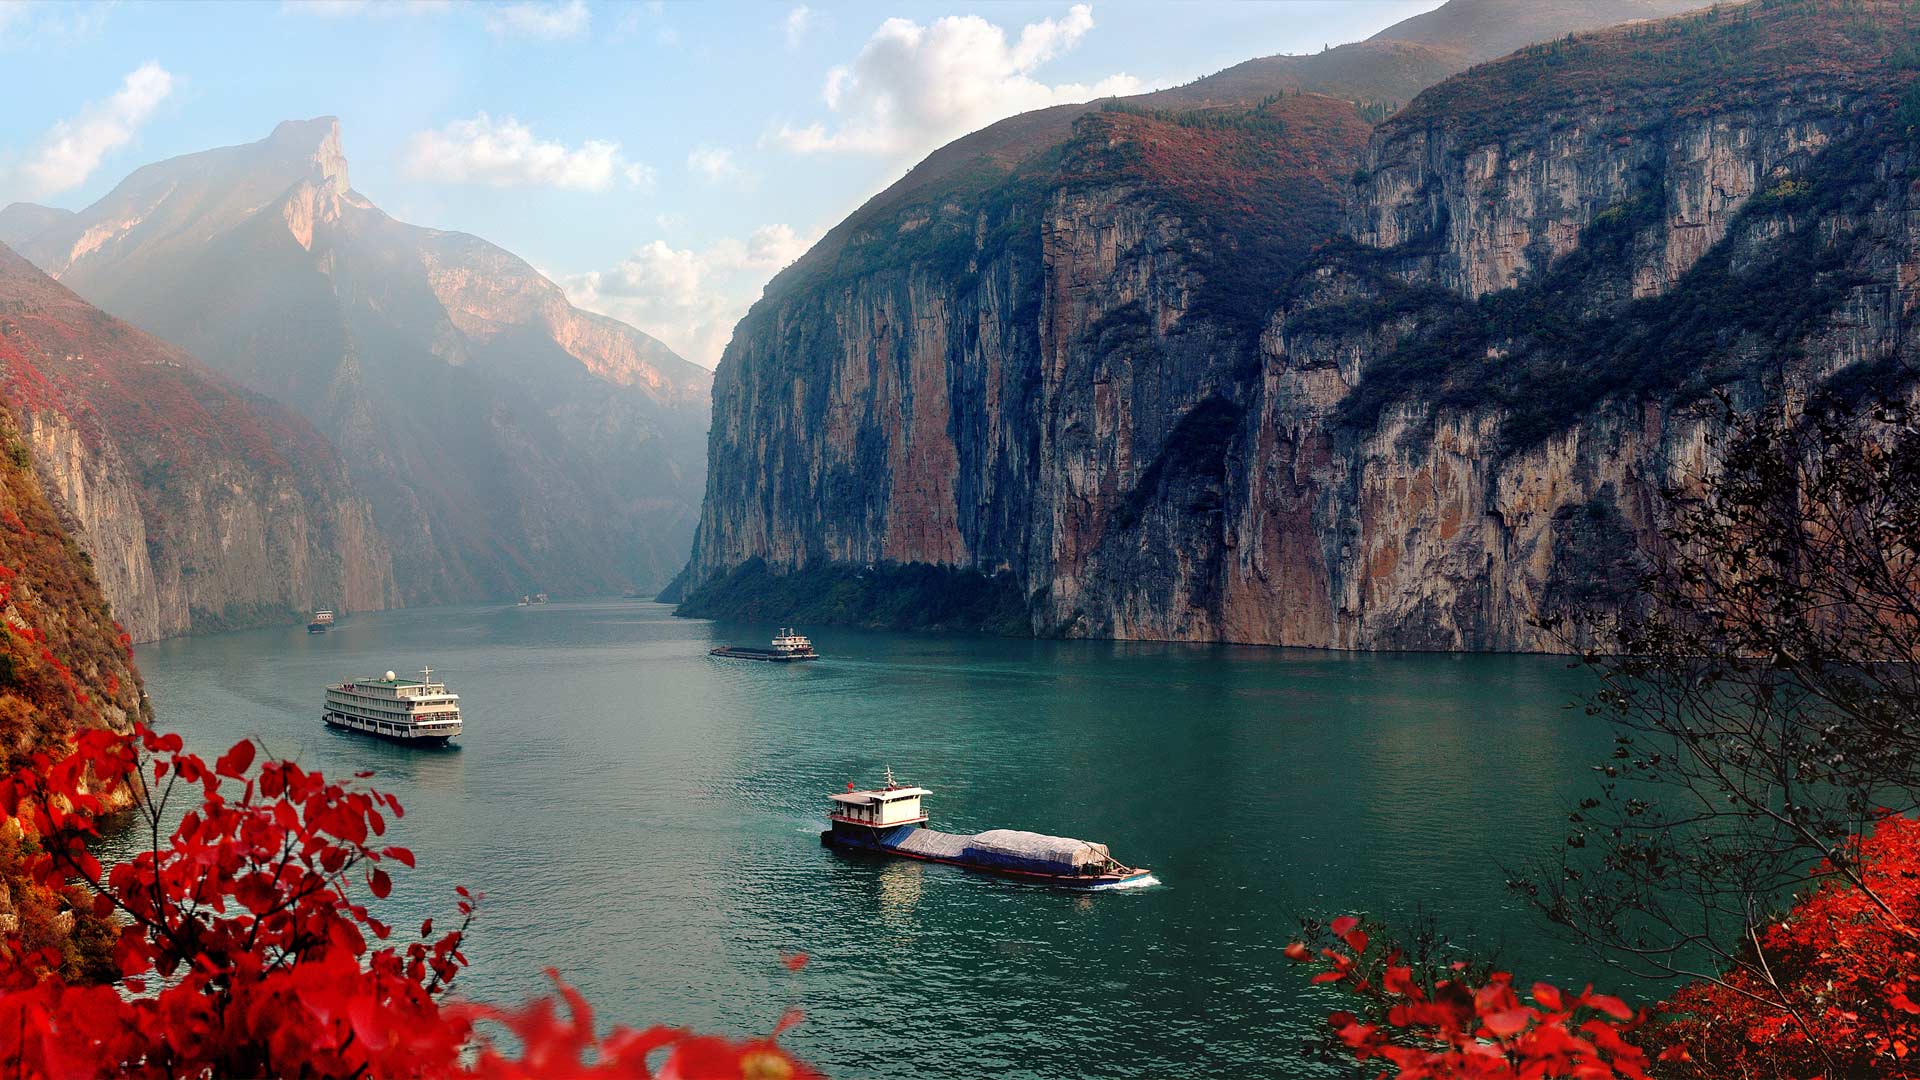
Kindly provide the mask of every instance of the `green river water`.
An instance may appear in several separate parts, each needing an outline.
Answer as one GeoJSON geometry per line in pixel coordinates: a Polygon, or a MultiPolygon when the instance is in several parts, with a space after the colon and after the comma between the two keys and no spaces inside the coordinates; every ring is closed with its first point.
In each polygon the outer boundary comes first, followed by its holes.
{"type": "Polygon", "coordinates": [[[355,614],[323,637],[289,629],[178,639],[138,651],[160,721],[209,757],[243,735],[330,773],[369,768],[409,809],[393,835],[420,855],[420,869],[399,874],[389,913],[395,925],[451,916],[455,884],[485,893],[461,982],[469,995],[512,1002],[543,991],[552,965],[592,999],[604,1021],[764,1033],[792,1006],[807,1015],[782,1041],[838,1077],[1210,1077],[1326,1075],[1299,1050],[1330,1005],[1281,955],[1303,912],[1360,910],[1403,920],[1422,910],[1499,953],[1522,977],[1577,982],[1599,974],[1591,960],[1551,939],[1505,890],[1503,868],[1552,849],[1610,738],[1568,705],[1587,682],[1562,659],[1524,656],[1373,655],[1251,648],[907,636],[808,627],[825,660],[797,666],[708,658],[714,643],[763,644],[774,628],[675,619],[659,604],[613,601],[355,614]],[[819,846],[826,793],[878,782],[885,766],[928,789],[932,826],[957,831],[1015,827],[1106,842],[1121,860],[1153,868],[1160,885],[1092,896],[1023,886],[946,867],[841,854],[819,846]],[[463,697],[467,731],[456,750],[417,751],[323,728],[317,716],[325,683],[426,664],[463,697]],[[779,958],[797,949],[812,962],[795,974],[779,958]]]}

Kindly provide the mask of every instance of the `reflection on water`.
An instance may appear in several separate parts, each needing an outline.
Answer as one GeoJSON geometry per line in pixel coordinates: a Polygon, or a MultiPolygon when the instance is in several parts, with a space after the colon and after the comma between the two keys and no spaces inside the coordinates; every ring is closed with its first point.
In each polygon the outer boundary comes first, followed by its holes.
{"type": "Polygon", "coordinates": [[[1581,679],[1553,658],[1352,655],[1215,646],[916,637],[806,627],[827,659],[803,666],[727,661],[705,655],[714,643],[759,643],[772,628],[674,620],[657,604],[613,602],[352,615],[326,636],[275,630],[157,643],[138,652],[161,720],[206,755],[245,735],[329,774],[370,768],[408,807],[392,836],[421,855],[421,868],[396,880],[394,922],[447,914],[456,883],[486,892],[462,981],[468,994],[509,1000],[544,991],[548,964],[582,987],[606,1020],[764,1032],[797,1003],[808,1020],[784,1038],[837,1077],[1304,1075],[1296,1047],[1327,1009],[1280,955],[1301,912],[1356,909],[1404,919],[1420,906],[1499,945],[1524,978],[1583,979],[1589,966],[1551,944],[1505,892],[1499,865],[1552,847],[1560,814],[1608,740],[1562,710],[1581,679]],[[1089,895],[1034,888],[940,866],[825,850],[818,842],[825,793],[878,779],[884,766],[926,787],[935,828],[1025,828],[1099,840],[1165,884],[1089,895]],[[346,677],[431,664],[461,696],[467,727],[456,750],[428,752],[327,729],[317,719],[323,686],[346,677]],[[795,976],[778,959],[799,949],[813,961],[795,976]]]}
{"type": "Polygon", "coordinates": [[[924,864],[908,860],[888,859],[875,872],[877,910],[884,921],[897,928],[911,925],[914,911],[921,897],[924,872],[929,868],[924,864]]]}

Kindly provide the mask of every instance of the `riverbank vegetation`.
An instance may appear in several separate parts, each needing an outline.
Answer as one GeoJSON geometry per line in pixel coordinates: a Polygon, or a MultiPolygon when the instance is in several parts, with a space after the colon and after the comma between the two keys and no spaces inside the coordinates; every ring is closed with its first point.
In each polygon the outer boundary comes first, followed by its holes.
{"type": "Polygon", "coordinates": [[[99,924],[113,927],[106,978],[69,979],[61,951],[9,933],[0,944],[0,1072],[33,1077],[530,1077],[611,1076],[804,1078],[815,1075],[769,1038],[737,1040],[663,1027],[596,1032],[591,1007],[552,972],[558,997],[503,1009],[454,997],[476,899],[459,889],[453,929],[394,927],[375,913],[392,888],[391,868],[414,866],[412,851],[382,842],[388,820],[404,813],[396,797],[364,786],[365,773],[343,783],[288,761],[257,761],[253,743],[239,742],[212,765],[185,751],[180,737],[140,727],[132,737],[105,728],[83,731],[65,749],[38,750],[0,781],[0,808],[28,838],[25,867],[38,884],[73,896],[99,924]],[[151,837],[151,848],[107,869],[87,849],[99,821],[130,795],[136,832],[151,837]],[[174,800],[188,800],[191,808],[169,832],[163,823],[174,800]]]}
{"type": "Polygon", "coordinates": [[[1012,573],[990,575],[973,569],[920,563],[863,565],[832,563],[778,571],[756,556],[694,590],[675,610],[681,616],[804,625],[843,625],[900,632],[934,630],[1012,636],[1029,636],[1031,628],[1026,600],[1012,573]]]}

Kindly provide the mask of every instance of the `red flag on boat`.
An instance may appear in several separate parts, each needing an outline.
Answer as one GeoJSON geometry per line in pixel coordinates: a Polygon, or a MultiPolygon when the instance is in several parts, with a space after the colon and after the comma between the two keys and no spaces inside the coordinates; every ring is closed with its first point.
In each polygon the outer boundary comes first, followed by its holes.
{"type": "Polygon", "coordinates": [[[847,781],[847,791],[852,793],[855,789],[855,784],[851,781],[847,781]]]}

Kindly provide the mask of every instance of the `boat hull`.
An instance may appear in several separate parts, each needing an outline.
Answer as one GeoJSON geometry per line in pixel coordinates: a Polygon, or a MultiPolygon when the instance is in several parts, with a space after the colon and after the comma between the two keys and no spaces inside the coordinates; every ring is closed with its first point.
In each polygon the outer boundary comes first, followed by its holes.
{"type": "Polygon", "coordinates": [[[803,662],[818,659],[817,654],[800,654],[776,652],[772,650],[729,646],[723,646],[710,650],[709,655],[724,658],[754,660],[781,663],[803,662]]]}
{"type": "Polygon", "coordinates": [[[845,832],[829,828],[820,834],[822,846],[948,865],[1021,883],[1080,891],[1099,891],[1137,887],[1148,883],[1152,872],[1145,868],[1134,868],[1123,874],[1073,875],[1024,870],[957,857],[942,857],[904,850],[887,844],[883,838],[860,832],[845,832]]]}
{"type": "Polygon", "coordinates": [[[448,746],[453,738],[458,737],[459,731],[443,734],[404,734],[382,731],[369,726],[362,726],[332,713],[326,713],[322,718],[329,728],[373,737],[397,744],[429,748],[439,748],[448,746]]]}

